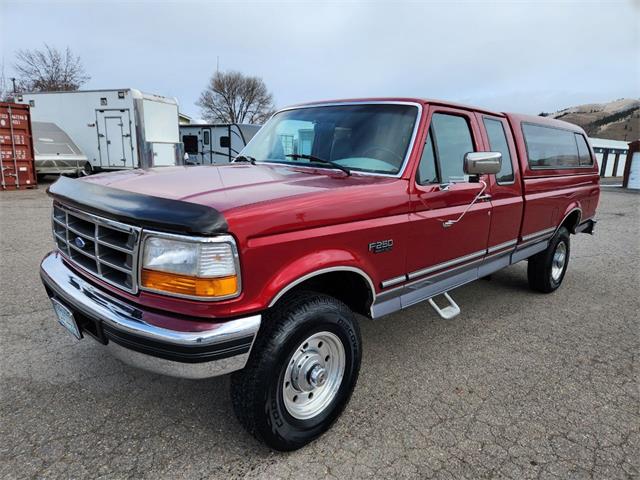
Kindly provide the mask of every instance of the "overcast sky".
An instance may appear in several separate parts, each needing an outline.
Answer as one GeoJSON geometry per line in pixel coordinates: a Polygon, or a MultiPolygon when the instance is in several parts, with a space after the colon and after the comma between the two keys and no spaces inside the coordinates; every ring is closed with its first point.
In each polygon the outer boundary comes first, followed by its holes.
{"type": "Polygon", "coordinates": [[[92,89],[130,87],[153,93],[177,97],[183,112],[198,118],[200,110],[194,104],[219,60],[220,70],[235,70],[262,77],[273,94],[277,106],[322,99],[371,96],[414,96],[446,99],[501,110],[531,113],[554,111],[571,105],[640,96],[640,0],[595,2],[583,1],[385,2],[381,1],[209,2],[16,2],[0,0],[0,50],[8,78],[16,49],[42,47],[43,41],[60,48],[68,46],[81,57],[91,80],[83,87],[92,89]]]}

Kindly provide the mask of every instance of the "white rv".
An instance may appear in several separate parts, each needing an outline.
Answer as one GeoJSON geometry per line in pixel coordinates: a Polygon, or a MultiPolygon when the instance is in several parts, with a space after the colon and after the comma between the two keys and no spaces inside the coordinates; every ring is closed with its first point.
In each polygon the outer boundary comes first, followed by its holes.
{"type": "Polygon", "coordinates": [[[179,125],[180,137],[183,144],[185,155],[185,163],[201,165],[228,163],[232,161],[261,127],[259,124],[195,124],[179,125]]]}
{"type": "Polygon", "coordinates": [[[182,164],[182,156],[178,128],[178,105],[176,99],[143,93],[134,89],[117,89],[113,90],[93,90],[66,92],[42,92],[17,94],[17,102],[31,105],[32,121],[54,123],[67,134],[87,157],[92,171],[117,170],[182,164]]]}

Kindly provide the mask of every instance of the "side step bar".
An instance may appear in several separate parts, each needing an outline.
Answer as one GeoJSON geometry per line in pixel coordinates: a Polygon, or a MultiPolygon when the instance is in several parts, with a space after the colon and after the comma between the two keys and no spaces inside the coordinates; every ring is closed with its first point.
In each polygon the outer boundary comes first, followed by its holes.
{"type": "Polygon", "coordinates": [[[446,320],[452,319],[453,318],[460,314],[461,311],[459,306],[455,302],[448,293],[447,291],[442,294],[450,304],[442,308],[437,305],[433,299],[434,297],[428,299],[428,302],[440,317],[446,320]]]}
{"type": "Polygon", "coordinates": [[[587,233],[592,235],[594,234],[595,226],[597,222],[595,220],[589,219],[591,220],[587,220],[579,225],[575,228],[575,233],[587,233]]]}

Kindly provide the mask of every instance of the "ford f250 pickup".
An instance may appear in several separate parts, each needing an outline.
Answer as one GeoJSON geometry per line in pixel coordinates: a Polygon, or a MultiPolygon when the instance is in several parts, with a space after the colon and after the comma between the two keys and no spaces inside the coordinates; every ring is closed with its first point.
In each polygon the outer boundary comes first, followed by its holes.
{"type": "Polygon", "coordinates": [[[527,260],[528,281],[533,290],[550,294],[560,286],[568,268],[571,234],[593,233],[599,194],[598,169],[583,129],[570,124],[545,118],[503,113],[432,100],[392,98],[325,102],[289,107],[276,113],[230,165],[218,166],[182,166],[102,174],[80,179],[61,178],[48,189],[53,201],[52,226],[56,249],[42,260],[41,277],[60,323],[77,338],[92,337],[124,362],[155,372],[186,378],[204,378],[230,373],[232,403],[236,415],[247,430],[276,450],[295,450],[321,435],[343,411],[356,385],[363,350],[358,322],[361,317],[378,318],[427,300],[445,320],[460,312],[449,291],[520,261],[527,260]]]}

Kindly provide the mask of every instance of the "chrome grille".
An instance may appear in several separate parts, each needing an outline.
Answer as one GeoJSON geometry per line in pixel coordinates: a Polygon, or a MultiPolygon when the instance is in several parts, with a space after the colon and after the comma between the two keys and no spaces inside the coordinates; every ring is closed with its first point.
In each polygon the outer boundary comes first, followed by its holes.
{"type": "Polygon", "coordinates": [[[59,250],[74,264],[107,282],[131,293],[137,293],[137,275],[138,247],[141,229],[83,212],[61,204],[56,203],[53,207],[52,224],[54,239],[59,250]]]}

